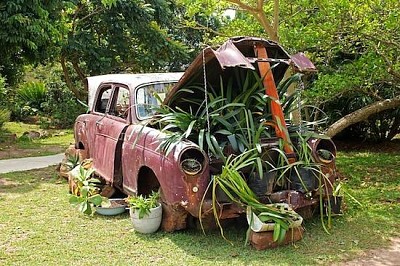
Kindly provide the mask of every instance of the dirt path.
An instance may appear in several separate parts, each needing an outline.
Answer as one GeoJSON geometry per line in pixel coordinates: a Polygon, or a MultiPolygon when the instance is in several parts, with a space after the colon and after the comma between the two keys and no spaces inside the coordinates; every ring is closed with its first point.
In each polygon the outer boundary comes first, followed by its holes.
{"type": "Polygon", "coordinates": [[[364,254],[360,256],[356,259],[338,264],[333,264],[340,266],[344,265],[349,266],[368,266],[399,266],[400,264],[400,237],[396,237],[391,239],[392,243],[389,247],[382,249],[371,250],[364,252],[364,254]]]}

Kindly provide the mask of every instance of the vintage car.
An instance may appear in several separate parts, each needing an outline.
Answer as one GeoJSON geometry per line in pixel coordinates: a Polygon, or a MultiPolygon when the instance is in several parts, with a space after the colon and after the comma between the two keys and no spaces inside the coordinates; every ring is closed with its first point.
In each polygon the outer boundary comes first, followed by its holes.
{"type": "MultiPolygon", "coordinates": [[[[238,37],[229,40],[216,50],[209,47],[203,50],[184,73],[117,74],[88,77],[90,111],[78,117],[74,127],[75,147],[83,158],[93,158],[93,166],[106,184],[127,195],[138,194],[146,195],[155,190],[161,191],[164,214],[162,228],[167,231],[179,230],[187,227],[189,219],[212,216],[210,209],[212,204],[210,193],[207,189],[213,176],[222,171],[217,156],[210,153],[210,142],[203,145],[188,137],[179,139],[168,152],[160,147],[169,132],[158,123],[148,123],[149,119],[154,121],[157,110],[152,107],[161,105],[160,100],[173,112],[181,111],[188,115],[200,113],[201,109],[207,115],[213,104],[208,96],[211,90],[226,101],[228,97],[220,94],[231,94],[240,89],[247,93],[239,81],[241,75],[252,74],[255,86],[247,86],[251,88],[261,86],[266,96],[259,99],[272,98],[260,109],[254,109],[256,104],[250,103],[248,107],[251,113],[259,115],[257,122],[265,120],[265,135],[256,146],[266,150],[270,161],[268,165],[274,165],[277,156],[283,153],[287,156],[289,164],[299,158],[295,146],[298,141],[291,136],[288,118],[283,112],[276,86],[284,77],[286,71],[290,66],[296,72],[316,71],[313,65],[303,54],[290,57],[281,46],[274,42],[258,38],[238,37]],[[219,94],[222,84],[228,84],[226,91],[219,94]],[[270,118],[272,123],[266,123],[266,113],[270,118]]],[[[319,183],[314,180],[303,182],[290,177],[288,186],[261,184],[257,194],[264,194],[268,202],[285,202],[291,204],[294,209],[310,214],[319,201],[318,192],[319,183]],[[306,190],[298,183],[306,184],[306,190]]],[[[336,152],[334,143],[329,138],[319,138],[315,136],[307,140],[314,161],[321,165],[321,171],[327,176],[324,197],[329,195],[336,177],[334,160],[336,152]],[[328,152],[328,156],[322,156],[320,151],[328,152]]],[[[225,199],[221,195],[220,219],[226,219],[238,216],[244,210],[240,206],[225,199]]],[[[230,141],[239,142],[232,133],[221,148],[225,155],[242,153],[245,147],[228,145],[230,141]]],[[[195,139],[215,125],[218,116],[215,112],[211,116],[216,119],[210,122],[208,117],[202,120],[204,128],[194,134],[195,139]]],[[[230,105],[230,117],[237,113],[234,108],[241,105],[230,105]]],[[[217,134],[218,139],[224,139],[224,134],[217,134]]],[[[175,128],[171,123],[168,128],[175,128]]],[[[218,128],[218,133],[225,132],[218,128]]],[[[315,177],[304,177],[310,179],[315,177]]]]}

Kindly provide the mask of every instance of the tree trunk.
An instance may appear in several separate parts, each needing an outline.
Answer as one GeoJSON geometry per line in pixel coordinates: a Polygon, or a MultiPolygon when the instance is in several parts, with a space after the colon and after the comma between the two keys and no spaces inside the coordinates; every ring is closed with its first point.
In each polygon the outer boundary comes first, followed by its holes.
{"type": "Polygon", "coordinates": [[[61,59],[60,61],[62,68],[63,72],[67,87],[72,91],[76,98],[81,99],[81,95],[80,91],[76,89],[72,82],[69,74],[68,71],[66,64],[66,60],[64,55],[61,55],[61,59]]]}
{"type": "Polygon", "coordinates": [[[334,123],[329,127],[326,133],[329,137],[333,137],[346,128],[354,124],[362,121],[368,119],[369,116],[386,110],[400,107],[400,95],[390,99],[386,99],[381,101],[375,102],[369,105],[355,111],[345,116],[334,123]]]}

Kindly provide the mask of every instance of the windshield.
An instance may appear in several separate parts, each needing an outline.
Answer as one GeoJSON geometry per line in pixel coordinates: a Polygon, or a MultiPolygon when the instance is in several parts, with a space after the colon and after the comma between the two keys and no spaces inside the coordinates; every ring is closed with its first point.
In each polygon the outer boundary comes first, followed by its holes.
{"type": "Polygon", "coordinates": [[[172,87],[176,82],[166,82],[164,83],[154,83],[145,85],[137,89],[136,96],[136,111],[138,119],[146,119],[154,115],[155,111],[155,107],[160,106],[161,102],[165,99],[166,95],[172,87]]]}

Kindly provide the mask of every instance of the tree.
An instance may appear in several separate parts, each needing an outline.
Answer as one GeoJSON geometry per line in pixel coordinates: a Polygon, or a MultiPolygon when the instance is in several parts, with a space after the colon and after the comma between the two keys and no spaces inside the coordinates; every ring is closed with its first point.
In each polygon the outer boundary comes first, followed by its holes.
{"type": "Polygon", "coordinates": [[[75,87],[71,78],[71,72],[68,66],[68,62],[83,84],[87,75],[95,75],[108,73],[128,71],[133,72],[156,71],[167,71],[179,68],[175,63],[180,61],[184,64],[187,59],[187,48],[183,43],[174,40],[167,30],[174,21],[172,2],[163,0],[143,1],[139,0],[133,1],[124,1],[120,0],[110,1],[106,6],[99,0],[92,1],[81,1],[70,7],[65,19],[69,24],[67,36],[62,46],[61,57],[61,62],[68,85],[77,97],[83,99],[86,92],[75,87]]]}
{"type": "Polygon", "coordinates": [[[23,72],[23,65],[30,63],[36,63],[45,61],[54,51],[56,41],[57,42],[59,34],[57,21],[61,13],[60,1],[52,0],[47,1],[31,0],[20,0],[18,1],[3,1],[0,5],[0,41],[1,45],[0,54],[0,74],[6,78],[9,85],[14,85],[23,72]]]}
{"type": "MultiPolygon", "coordinates": [[[[253,33],[262,28],[271,40],[278,40],[292,52],[302,51],[307,53],[318,67],[319,73],[309,80],[311,89],[305,93],[306,98],[314,104],[326,107],[328,103],[342,97],[352,97],[361,101],[367,94],[370,100],[365,102],[356,109],[349,110],[349,113],[343,113],[333,121],[326,132],[332,137],[347,128],[370,117],[374,114],[388,110],[397,110],[400,106],[396,100],[400,92],[399,86],[400,68],[400,33],[398,21],[400,6],[399,2],[394,0],[373,2],[366,0],[355,1],[335,0],[331,1],[325,0],[313,1],[303,0],[289,1],[255,0],[251,1],[237,0],[226,0],[224,1],[207,1],[207,5],[213,10],[225,10],[229,8],[235,8],[240,16],[232,20],[226,22],[228,31],[222,31],[226,35],[248,35],[243,31],[253,33]],[[360,92],[355,96],[354,91],[360,92]]],[[[393,126],[387,136],[390,137],[400,130],[398,119],[392,118],[390,124],[393,126]]],[[[204,5],[194,5],[191,0],[192,9],[204,10],[204,5]]]]}
{"type": "Polygon", "coordinates": [[[400,104],[397,98],[400,94],[400,49],[400,36],[398,22],[400,6],[399,1],[378,1],[379,3],[368,1],[337,1],[319,1],[310,5],[307,1],[297,1],[287,5],[285,11],[290,19],[285,21],[281,28],[283,42],[289,43],[297,50],[307,51],[318,65],[320,72],[306,95],[330,113],[333,119],[327,131],[327,135],[334,136],[343,130],[347,132],[354,131],[356,126],[364,129],[355,131],[356,135],[364,135],[361,131],[368,131],[372,134],[375,126],[386,132],[378,134],[380,139],[390,139],[400,131],[398,112],[400,104]],[[388,113],[393,114],[384,117],[388,113]]]}

